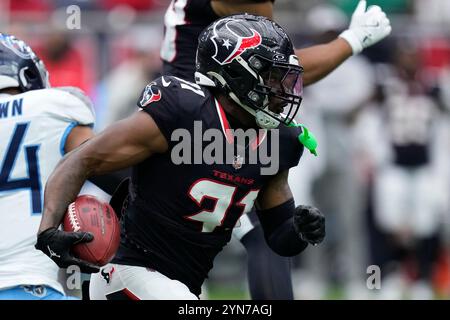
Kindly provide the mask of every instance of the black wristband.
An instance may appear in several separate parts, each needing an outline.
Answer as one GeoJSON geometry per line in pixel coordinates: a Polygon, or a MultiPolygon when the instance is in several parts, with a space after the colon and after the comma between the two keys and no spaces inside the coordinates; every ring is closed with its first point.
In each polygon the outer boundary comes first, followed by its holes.
{"type": "Polygon", "coordinates": [[[263,228],[266,241],[273,251],[282,256],[293,256],[298,254],[306,248],[308,243],[300,238],[294,227],[293,220],[293,215],[295,208],[295,203],[293,199],[291,199],[276,207],[265,210],[257,210],[257,214],[263,228]]]}

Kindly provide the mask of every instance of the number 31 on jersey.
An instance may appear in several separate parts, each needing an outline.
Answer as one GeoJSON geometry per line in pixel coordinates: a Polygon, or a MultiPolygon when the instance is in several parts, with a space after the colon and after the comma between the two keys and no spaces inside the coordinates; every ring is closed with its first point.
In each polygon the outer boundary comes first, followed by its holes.
{"type": "Polygon", "coordinates": [[[202,202],[205,197],[211,199],[216,202],[212,210],[203,210],[188,217],[189,220],[193,220],[203,222],[202,232],[209,232],[213,231],[215,227],[223,225],[227,214],[229,210],[233,205],[242,208],[242,214],[248,213],[253,206],[254,202],[257,197],[259,190],[251,190],[239,201],[235,203],[234,200],[237,187],[235,186],[225,184],[209,179],[200,179],[193,183],[188,193],[192,200],[198,204],[201,208],[202,202]]]}

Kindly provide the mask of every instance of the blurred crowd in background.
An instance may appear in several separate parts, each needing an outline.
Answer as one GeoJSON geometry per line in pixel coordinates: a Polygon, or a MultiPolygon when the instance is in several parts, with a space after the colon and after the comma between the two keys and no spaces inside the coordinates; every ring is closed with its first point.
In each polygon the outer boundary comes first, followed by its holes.
{"type": "MultiPolygon", "coordinates": [[[[298,167],[291,171],[290,181],[297,204],[311,204],[320,208],[327,217],[327,238],[320,246],[308,249],[293,261],[295,299],[415,299],[450,298],[450,85],[450,0],[372,0],[367,3],[380,5],[390,18],[394,31],[387,39],[348,60],[327,78],[304,90],[304,98],[298,120],[307,125],[319,140],[318,157],[305,152],[298,167]],[[381,269],[381,288],[372,290],[367,287],[368,267],[374,265],[381,269]]],[[[50,73],[50,81],[53,86],[78,86],[94,100],[97,117],[96,131],[136,111],[137,98],[145,85],[160,74],[159,51],[164,31],[163,17],[170,0],[0,0],[0,31],[13,34],[29,43],[44,61],[50,73]],[[81,28],[70,30],[66,24],[71,4],[81,8],[81,28]]],[[[275,19],[288,30],[298,48],[331,40],[347,27],[357,0],[275,0],[275,19]]],[[[225,288],[246,298],[245,251],[236,240],[217,258],[206,287],[225,288]]]]}

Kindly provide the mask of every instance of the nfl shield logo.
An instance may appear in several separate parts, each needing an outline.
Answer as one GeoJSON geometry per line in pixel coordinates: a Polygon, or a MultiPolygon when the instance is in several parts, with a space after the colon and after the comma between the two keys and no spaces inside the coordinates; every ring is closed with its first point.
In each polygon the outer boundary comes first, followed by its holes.
{"type": "Polygon", "coordinates": [[[233,166],[236,170],[241,168],[243,163],[243,157],[240,155],[236,155],[235,157],[234,155],[233,166]]]}

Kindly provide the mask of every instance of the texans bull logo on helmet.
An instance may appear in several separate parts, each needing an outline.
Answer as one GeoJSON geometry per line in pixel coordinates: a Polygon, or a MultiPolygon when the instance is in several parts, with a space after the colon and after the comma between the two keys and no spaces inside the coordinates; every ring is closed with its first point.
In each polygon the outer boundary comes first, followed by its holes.
{"type": "Polygon", "coordinates": [[[151,82],[153,83],[148,84],[144,90],[143,95],[142,93],[142,98],[140,102],[141,107],[144,107],[153,102],[159,101],[161,98],[161,94],[160,90],[156,90],[158,91],[155,93],[153,88],[151,87],[156,85],[156,83],[155,82],[151,82]]]}
{"type": "Polygon", "coordinates": [[[239,35],[238,32],[249,32],[246,30],[241,28],[235,20],[231,19],[217,21],[212,32],[214,33],[211,39],[215,47],[215,54],[211,57],[220,64],[223,65],[230,63],[237,57],[246,51],[245,50],[258,47],[262,41],[261,35],[253,29],[250,29],[252,33],[251,35],[239,35]],[[229,32],[223,36],[217,33],[217,28],[224,24],[229,32]]]}

